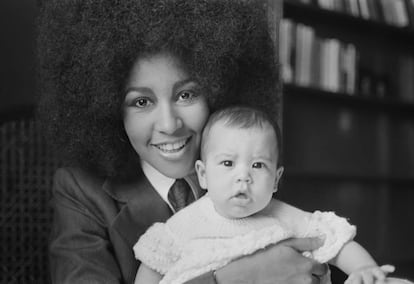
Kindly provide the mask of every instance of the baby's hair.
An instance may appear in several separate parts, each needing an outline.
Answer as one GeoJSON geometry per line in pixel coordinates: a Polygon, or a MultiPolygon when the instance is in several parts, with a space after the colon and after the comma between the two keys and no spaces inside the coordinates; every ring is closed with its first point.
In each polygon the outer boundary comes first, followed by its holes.
{"type": "Polygon", "coordinates": [[[205,160],[205,148],[208,141],[211,129],[216,123],[220,122],[229,127],[235,127],[244,129],[257,128],[264,128],[267,124],[271,125],[275,132],[276,138],[278,158],[278,167],[280,166],[281,162],[282,145],[281,132],[277,122],[266,113],[256,108],[238,105],[221,109],[211,114],[207,123],[203,131],[201,145],[201,158],[205,160]]]}

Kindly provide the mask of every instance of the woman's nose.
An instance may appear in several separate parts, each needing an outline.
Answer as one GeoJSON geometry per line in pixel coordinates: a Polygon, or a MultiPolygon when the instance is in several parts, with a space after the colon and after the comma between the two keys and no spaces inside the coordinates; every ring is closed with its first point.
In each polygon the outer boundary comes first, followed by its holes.
{"type": "Polygon", "coordinates": [[[156,128],[157,131],[167,134],[172,134],[177,130],[183,127],[183,122],[178,112],[171,106],[165,106],[161,107],[157,117],[156,128]]]}

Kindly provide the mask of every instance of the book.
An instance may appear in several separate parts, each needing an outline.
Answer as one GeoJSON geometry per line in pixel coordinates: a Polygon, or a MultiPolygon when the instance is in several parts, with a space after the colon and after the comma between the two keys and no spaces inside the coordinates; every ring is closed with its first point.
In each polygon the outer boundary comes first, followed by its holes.
{"type": "Polygon", "coordinates": [[[360,11],[359,7],[358,0],[349,0],[349,3],[351,15],[356,16],[354,17],[359,17],[360,15],[360,11]]]}
{"type": "Polygon", "coordinates": [[[365,19],[367,19],[367,20],[371,18],[369,11],[368,4],[367,0],[358,0],[358,2],[360,10],[360,16],[365,19]]]}
{"type": "Polygon", "coordinates": [[[393,2],[392,0],[395,17],[395,25],[400,27],[404,27],[409,25],[409,22],[408,17],[406,4],[404,0],[394,0],[393,2]]]}
{"type": "Polygon", "coordinates": [[[279,58],[281,65],[281,72],[283,81],[287,83],[293,83],[293,70],[292,61],[294,40],[293,36],[295,25],[293,21],[289,19],[282,19],[280,23],[279,29],[279,58]]]}
{"type": "Polygon", "coordinates": [[[296,84],[307,87],[311,85],[311,60],[312,52],[314,37],[315,37],[313,28],[309,26],[298,24],[297,27],[297,37],[301,37],[296,42],[296,50],[297,54],[296,59],[296,84]]]}
{"type": "Polygon", "coordinates": [[[374,89],[373,91],[376,97],[380,99],[384,99],[388,97],[390,94],[390,84],[389,77],[385,74],[378,74],[380,75],[376,75],[374,79],[374,89]]]}
{"type": "Polygon", "coordinates": [[[381,15],[379,11],[378,0],[367,0],[368,9],[369,11],[370,19],[376,21],[381,21],[381,15]]]}
{"type": "Polygon", "coordinates": [[[294,77],[294,83],[298,85],[301,85],[301,79],[302,75],[301,75],[303,67],[302,68],[303,62],[303,39],[304,41],[303,30],[305,29],[305,25],[301,23],[296,23],[295,28],[294,56],[294,68],[295,72],[294,77]]]}
{"type": "Polygon", "coordinates": [[[346,68],[347,66],[347,62],[348,60],[346,56],[346,45],[345,43],[341,43],[340,45],[339,56],[339,92],[344,93],[346,93],[346,89],[348,78],[348,73],[346,68]]]}
{"type": "Polygon", "coordinates": [[[317,36],[315,36],[313,43],[311,59],[311,86],[315,88],[321,89],[322,88],[321,79],[321,64],[323,56],[322,55],[322,47],[324,43],[324,39],[321,38],[317,36]]]}
{"type": "Polygon", "coordinates": [[[408,13],[406,4],[405,0],[395,0],[391,1],[387,0],[380,0],[382,10],[384,18],[386,23],[391,25],[400,27],[404,27],[409,25],[408,13]]]}
{"type": "Polygon", "coordinates": [[[414,102],[414,55],[406,55],[402,54],[402,55],[397,56],[397,60],[396,65],[398,67],[398,71],[395,75],[396,81],[398,88],[398,97],[403,101],[410,102],[414,102]]]}
{"type": "Polygon", "coordinates": [[[409,26],[412,28],[414,28],[414,0],[405,0],[406,7],[407,9],[407,13],[409,21],[409,26]]]}
{"type": "Polygon", "coordinates": [[[387,0],[379,0],[380,2],[381,9],[383,16],[384,22],[390,25],[394,25],[394,18],[393,13],[394,14],[392,5],[391,1],[387,0]]]}
{"type": "Polygon", "coordinates": [[[357,91],[358,95],[364,97],[374,97],[376,96],[375,92],[375,87],[376,81],[374,73],[369,67],[360,65],[358,70],[358,74],[357,91]]]}
{"type": "Polygon", "coordinates": [[[331,8],[331,4],[330,0],[318,0],[318,2],[317,2],[319,7],[323,9],[333,10],[331,8]]]}
{"type": "Polygon", "coordinates": [[[351,1],[349,0],[343,0],[344,13],[349,14],[353,15],[352,14],[351,9],[351,1]]]}
{"type": "Polygon", "coordinates": [[[339,12],[344,13],[346,12],[345,2],[347,1],[344,0],[333,0],[333,4],[334,10],[339,12]]]}
{"type": "Polygon", "coordinates": [[[342,69],[343,75],[342,73],[343,85],[343,92],[351,95],[355,95],[356,83],[356,78],[357,72],[356,74],[357,64],[357,51],[355,45],[349,43],[347,44],[343,44],[342,51],[342,69]]]}
{"type": "Polygon", "coordinates": [[[339,71],[339,61],[340,41],[336,39],[325,39],[323,51],[325,53],[320,55],[327,59],[323,61],[322,72],[323,72],[322,77],[322,86],[325,90],[333,92],[339,92],[339,84],[340,80],[339,71]]]}
{"type": "Polygon", "coordinates": [[[375,9],[377,15],[375,16],[377,17],[376,20],[383,23],[386,23],[385,17],[383,9],[383,4],[382,6],[381,0],[371,0],[371,3],[372,1],[374,5],[371,6],[375,6],[372,8],[375,9]]]}

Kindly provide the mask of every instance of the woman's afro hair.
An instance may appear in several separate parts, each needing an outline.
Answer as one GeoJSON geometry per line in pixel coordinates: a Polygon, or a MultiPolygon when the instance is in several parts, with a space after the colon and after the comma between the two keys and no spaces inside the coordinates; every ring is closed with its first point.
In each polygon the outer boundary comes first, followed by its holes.
{"type": "Polygon", "coordinates": [[[127,139],[123,126],[121,105],[124,99],[124,85],[134,61],[141,56],[166,51],[179,57],[188,71],[206,91],[208,103],[211,111],[235,104],[245,104],[263,109],[273,117],[277,118],[278,92],[278,77],[273,44],[269,33],[266,13],[261,0],[121,0],[113,1],[91,0],[46,0],[41,10],[38,28],[38,65],[40,102],[38,112],[48,138],[67,166],[82,166],[103,176],[132,176],[140,168],[138,156],[127,139]]]}

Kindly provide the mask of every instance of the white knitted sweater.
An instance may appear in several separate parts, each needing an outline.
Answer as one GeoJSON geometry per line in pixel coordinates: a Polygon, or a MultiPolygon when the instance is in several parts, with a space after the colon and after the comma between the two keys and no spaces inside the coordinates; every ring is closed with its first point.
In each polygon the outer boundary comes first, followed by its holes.
{"type": "Polygon", "coordinates": [[[270,209],[250,217],[239,219],[232,219],[224,218],[215,211],[211,199],[206,195],[170,218],[166,223],[155,223],[139,240],[134,247],[135,256],[143,263],[163,275],[162,284],[173,283],[183,283],[205,273],[222,267],[231,261],[244,255],[248,255],[267,246],[291,237],[317,236],[325,235],[325,244],[315,251],[305,254],[323,263],[328,261],[336,255],[345,243],[352,239],[355,235],[356,229],[343,218],[337,216],[332,212],[320,212],[308,213],[303,211],[300,218],[284,216],[283,212],[280,208],[288,205],[280,201],[273,200],[270,209]]]}

